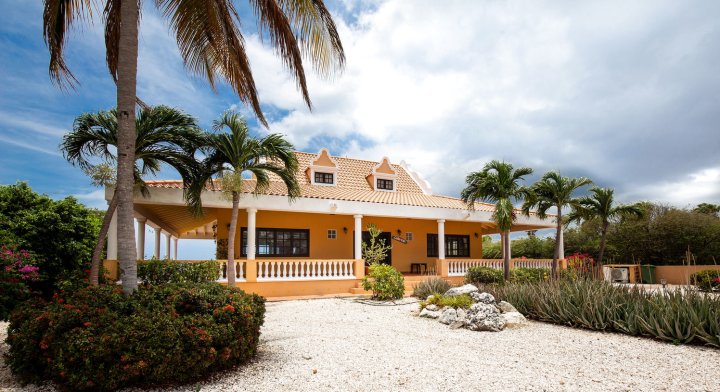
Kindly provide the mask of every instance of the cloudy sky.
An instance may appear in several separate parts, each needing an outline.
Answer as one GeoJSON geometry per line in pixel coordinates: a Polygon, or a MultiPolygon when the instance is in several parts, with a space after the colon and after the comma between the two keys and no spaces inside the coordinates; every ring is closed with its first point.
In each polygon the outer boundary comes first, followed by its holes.
{"type": "MultiPolygon", "coordinates": [[[[252,66],[271,131],[286,134],[299,150],[314,152],[328,146],[332,154],[376,160],[386,155],[395,163],[404,160],[431,182],[434,193],[458,196],[468,171],[479,170],[487,160],[500,159],[536,169],[537,176],[548,170],[592,178],[598,185],[616,188],[620,201],[652,200],[687,208],[701,202],[720,202],[720,1],[614,1],[592,2],[552,1],[329,1],[348,57],[344,73],[329,81],[310,76],[309,87],[315,110],[310,112],[272,49],[262,45],[246,2],[238,2],[252,66]]],[[[67,48],[67,62],[82,84],[76,91],[62,92],[50,83],[47,71],[48,53],[42,40],[41,1],[0,0],[0,182],[28,181],[33,188],[57,198],[72,194],[91,206],[102,206],[101,192],[93,188],[83,174],[65,162],[56,147],[78,113],[112,108],[116,92],[105,66],[101,24],[99,20],[71,33],[67,48]]],[[[187,74],[166,23],[147,0],[142,14],[138,93],[146,103],[172,105],[194,114],[204,127],[225,110],[233,107],[251,115],[226,86],[214,93],[202,79],[187,74]]],[[[162,177],[176,178],[169,170],[162,177]]]]}

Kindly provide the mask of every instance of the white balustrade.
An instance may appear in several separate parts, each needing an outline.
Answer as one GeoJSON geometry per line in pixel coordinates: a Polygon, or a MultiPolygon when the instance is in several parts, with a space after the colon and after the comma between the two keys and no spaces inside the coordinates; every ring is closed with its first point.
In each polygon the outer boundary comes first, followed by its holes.
{"type": "Polygon", "coordinates": [[[523,268],[546,269],[550,269],[552,266],[552,259],[513,259],[514,268],[523,268]]]}
{"type": "MultiPolygon", "coordinates": [[[[448,276],[464,276],[469,268],[476,267],[486,267],[501,270],[503,269],[503,259],[447,259],[448,265],[448,276]]],[[[512,259],[513,268],[543,268],[547,269],[551,268],[552,260],[544,259],[512,259]]]]}
{"type": "MultiPolygon", "coordinates": [[[[246,281],[246,277],[245,273],[246,267],[246,260],[235,260],[235,277],[236,282],[242,282],[246,281]]],[[[228,264],[227,260],[219,260],[219,273],[218,282],[228,282],[227,270],[227,266],[228,264]]]]}
{"type": "Polygon", "coordinates": [[[268,259],[264,260],[256,260],[257,264],[257,282],[278,281],[328,280],[334,280],[355,279],[355,274],[353,270],[354,260],[299,260],[277,259],[273,260],[268,259]]]}

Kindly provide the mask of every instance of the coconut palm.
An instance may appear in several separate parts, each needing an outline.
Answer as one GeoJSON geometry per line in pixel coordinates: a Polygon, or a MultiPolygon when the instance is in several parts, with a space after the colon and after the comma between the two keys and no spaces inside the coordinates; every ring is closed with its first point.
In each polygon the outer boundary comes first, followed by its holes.
{"type": "MultiPolygon", "coordinates": [[[[188,70],[195,74],[206,78],[214,89],[218,78],[225,80],[238,95],[242,102],[251,106],[261,123],[268,126],[262,113],[242,33],[240,16],[231,0],[200,1],[188,0],[155,0],[155,4],[175,34],[180,53],[188,70]]],[[[103,18],[105,31],[106,61],[111,75],[117,86],[118,130],[117,190],[118,200],[118,257],[123,276],[123,290],[127,295],[137,289],[137,269],[134,243],[133,206],[135,131],[135,115],[138,54],[138,41],[141,1],[105,0],[103,18]]],[[[342,69],[345,60],[344,53],[336,27],[322,0],[256,0],[249,2],[257,17],[260,34],[266,35],[285,65],[292,73],[307,105],[311,108],[302,56],[308,56],[320,76],[329,76],[342,69]]],[[[78,85],[64,58],[64,49],[68,33],[76,22],[91,20],[93,0],[44,0],[43,35],[50,52],[49,72],[52,80],[63,88],[78,85]]]]}
{"type": "Polygon", "coordinates": [[[560,250],[562,246],[562,229],[563,225],[562,208],[567,206],[574,207],[578,205],[578,198],[573,198],[573,194],[578,188],[593,183],[590,179],[584,177],[576,178],[563,177],[559,172],[552,171],[543,175],[543,177],[529,188],[522,209],[524,214],[529,215],[531,209],[535,208],[539,217],[543,219],[547,218],[547,211],[554,206],[557,210],[556,223],[556,239],[555,250],[552,263],[552,277],[557,278],[557,266],[560,256],[560,250]]]}
{"type": "MultiPolygon", "coordinates": [[[[201,143],[203,134],[193,117],[178,110],[163,105],[139,110],[136,116],[136,131],[134,177],[135,187],[145,195],[149,195],[142,177],[158,173],[163,163],[175,168],[185,181],[189,181],[197,163],[194,157],[195,150],[201,143]]],[[[60,146],[64,156],[71,164],[76,165],[90,175],[96,185],[115,185],[114,173],[108,171],[108,163],[116,163],[117,159],[116,152],[118,140],[118,131],[117,110],[81,114],[74,121],[73,130],[65,135],[60,146]],[[96,159],[103,160],[102,164],[93,164],[96,159]]],[[[118,204],[118,192],[116,187],[105,215],[98,240],[92,258],[90,280],[93,285],[97,285],[101,254],[110,223],[118,204]]]]}
{"type": "Polygon", "coordinates": [[[614,190],[609,188],[594,187],[589,190],[591,195],[579,198],[573,210],[568,216],[568,222],[597,219],[601,221],[601,234],[597,266],[598,271],[602,271],[602,265],[606,241],[606,236],[610,222],[629,217],[643,217],[643,209],[635,205],[616,205],[614,202],[614,190]]]}
{"type": "Polygon", "coordinates": [[[254,138],[250,133],[246,121],[236,112],[229,111],[213,123],[213,128],[216,133],[206,135],[202,149],[207,156],[201,163],[200,170],[190,184],[186,197],[190,206],[199,214],[202,210],[201,194],[208,184],[214,186],[213,177],[218,177],[223,191],[228,195],[232,202],[232,210],[228,238],[227,273],[229,286],[235,286],[235,269],[234,256],[240,194],[244,192],[245,187],[251,188],[254,181],[253,194],[261,193],[270,186],[270,174],[280,178],[287,188],[288,197],[292,200],[300,195],[300,189],[295,175],[298,169],[298,162],[292,146],[281,134],[271,134],[263,138],[254,138]],[[251,174],[255,180],[247,180],[242,177],[246,173],[251,174]],[[230,133],[223,132],[226,128],[230,133]]]}
{"type": "MultiPolygon", "coordinates": [[[[521,200],[525,192],[524,187],[520,185],[520,181],[526,176],[532,174],[533,170],[527,167],[521,167],[516,169],[509,163],[493,160],[485,165],[482,171],[470,173],[466,178],[466,186],[461,193],[461,198],[468,206],[472,210],[476,201],[481,201],[495,203],[495,208],[491,217],[503,234],[503,249],[508,250],[510,241],[509,233],[516,216],[513,200],[521,200]]],[[[505,280],[509,279],[510,270],[510,252],[504,251],[504,272],[505,280]]]]}

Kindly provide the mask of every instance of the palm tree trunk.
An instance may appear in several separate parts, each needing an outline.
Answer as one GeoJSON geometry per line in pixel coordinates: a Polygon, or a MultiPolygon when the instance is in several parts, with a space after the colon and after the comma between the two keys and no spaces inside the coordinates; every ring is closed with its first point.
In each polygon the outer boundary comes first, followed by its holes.
{"type": "Polygon", "coordinates": [[[137,288],[137,259],[135,241],[133,196],[134,178],[135,144],[136,140],[135,117],[136,89],[138,50],[138,26],[139,10],[138,1],[121,1],[121,22],[119,42],[117,77],[117,98],[118,126],[117,147],[118,163],[116,192],[118,200],[117,212],[118,224],[118,258],[123,290],[126,295],[133,293],[137,288]]]}
{"type": "Polygon", "coordinates": [[[561,207],[558,207],[557,221],[556,236],[556,241],[554,255],[551,267],[551,275],[553,280],[557,279],[558,267],[558,262],[560,250],[560,242],[562,239],[561,231],[562,233],[562,216],[561,207]]]}
{"type": "Polygon", "coordinates": [[[236,191],[232,191],[232,209],[230,225],[228,233],[228,244],[227,267],[227,279],[229,287],[234,287],[236,283],[235,278],[236,273],[235,268],[234,254],[235,248],[235,239],[237,227],[239,204],[239,193],[236,191]]]}
{"type": "Polygon", "coordinates": [[[91,285],[98,286],[99,284],[100,256],[102,252],[110,225],[118,203],[117,200],[117,194],[114,190],[113,196],[106,211],[96,245],[93,252],[91,267],[90,272],[90,277],[89,277],[91,285]]]}
{"type": "Polygon", "coordinates": [[[598,273],[598,277],[602,277],[602,273],[603,259],[606,242],[606,237],[608,226],[608,222],[604,220],[602,228],[599,250],[597,266],[598,273]]]}
{"type": "Polygon", "coordinates": [[[505,281],[509,281],[510,277],[510,267],[511,251],[509,248],[510,243],[509,230],[504,232],[503,238],[503,242],[504,258],[503,263],[504,277],[505,281]]]}

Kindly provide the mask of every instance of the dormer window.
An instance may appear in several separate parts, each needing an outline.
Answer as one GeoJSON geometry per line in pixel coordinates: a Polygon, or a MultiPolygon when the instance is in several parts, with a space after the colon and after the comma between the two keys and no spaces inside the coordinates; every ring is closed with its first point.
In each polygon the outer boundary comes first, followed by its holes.
{"type": "Polygon", "coordinates": [[[311,185],[328,186],[337,186],[338,177],[337,179],[339,168],[337,162],[329,155],[329,151],[323,147],[318,154],[308,167],[306,170],[307,178],[311,185]]]}
{"type": "Polygon", "coordinates": [[[389,179],[384,179],[378,178],[377,180],[377,184],[376,188],[379,190],[390,190],[390,191],[394,190],[394,181],[389,179]]]}
{"type": "Polygon", "coordinates": [[[366,178],[369,184],[375,191],[390,192],[395,192],[397,189],[396,185],[397,177],[397,173],[390,163],[387,157],[384,157],[381,162],[376,165],[372,170],[372,171],[366,178]]]}
{"type": "Polygon", "coordinates": [[[330,184],[330,185],[334,184],[334,175],[333,173],[321,172],[314,172],[314,182],[317,184],[330,184]]]}

